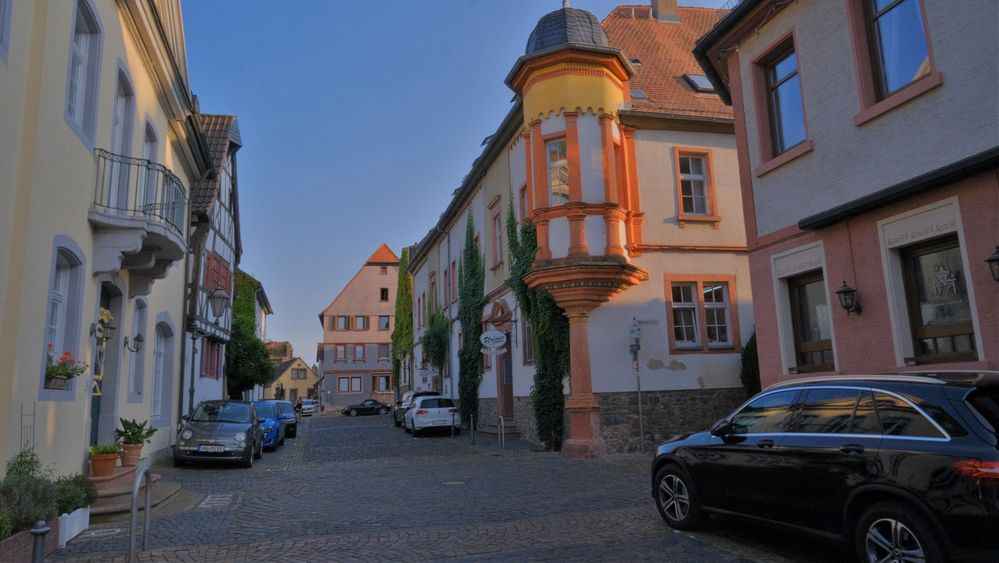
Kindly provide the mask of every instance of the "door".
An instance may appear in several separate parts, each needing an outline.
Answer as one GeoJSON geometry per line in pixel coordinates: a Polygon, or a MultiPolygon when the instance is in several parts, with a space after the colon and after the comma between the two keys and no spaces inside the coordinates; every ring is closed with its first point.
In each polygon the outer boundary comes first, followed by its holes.
{"type": "Polygon", "coordinates": [[[298,390],[294,388],[290,390],[290,395],[289,393],[290,400],[293,404],[297,401],[298,397],[298,390]]]}
{"type": "Polygon", "coordinates": [[[163,211],[157,204],[157,185],[158,175],[152,164],[156,162],[158,146],[156,135],[151,126],[147,123],[145,130],[142,155],[143,161],[143,173],[140,179],[140,188],[138,194],[137,208],[145,213],[163,216],[163,211]]]}
{"type": "Polygon", "coordinates": [[[783,499],[785,509],[781,519],[802,526],[829,531],[840,531],[842,526],[842,507],[853,487],[876,478],[880,472],[878,458],[881,441],[881,433],[871,391],[843,388],[812,388],[805,391],[781,446],[779,479],[786,493],[783,499]]]}
{"type": "Polygon", "coordinates": [[[730,433],[722,437],[712,435],[704,446],[691,448],[691,473],[705,504],[722,509],[773,519],[780,511],[783,501],[783,488],[776,478],[781,441],[785,434],[787,421],[799,390],[783,390],[769,393],[757,397],[729,419],[732,429],[730,433]]]}
{"type": "MultiPolygon", "coordinates": [[[[501,356],[497,357],[497,379],[499,402],[499,414],[508,420],[512,421],[513,417],[513,376],[511,347],[508,343],[504,352],[501,356]]],[[[508,333],[506,342],[510,342],[508,333]]]]}
{"type": "Polygon", "coordinates": [[[119,75],[112,114],[111,151],[114,155],[110,163],[110,169],[107,198],[107,206],[114,211],[126,211],[128,207],[128,181],[129,169],[125,159],[130,153],[130,137],[132,97],[131,90],[125,78],[119,75]]]}

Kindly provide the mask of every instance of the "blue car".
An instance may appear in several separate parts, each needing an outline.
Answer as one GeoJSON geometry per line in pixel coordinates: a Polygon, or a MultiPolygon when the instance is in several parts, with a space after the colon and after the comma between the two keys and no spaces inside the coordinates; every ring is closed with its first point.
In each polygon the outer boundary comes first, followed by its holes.
{"type": "Polygon", "coordinates": [[[253,404],[260,422],[260,426],[264,433],[263,447],[271,451],[276,450],[278,446],[283,445],[285,441],[286,429],[286,423],[285,419],[279,416],[279,412],[277,406],[272,402],[260,401],[253,404]]]}

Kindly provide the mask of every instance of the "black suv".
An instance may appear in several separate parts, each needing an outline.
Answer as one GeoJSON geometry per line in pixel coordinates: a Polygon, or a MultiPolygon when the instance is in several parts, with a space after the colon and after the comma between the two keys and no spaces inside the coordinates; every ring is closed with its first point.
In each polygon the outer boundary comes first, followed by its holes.
{"type": "Polygon", "coordinates": [[[939,372],[897,375],[833,376],[788,381],[769,387],[706,432],[677,436],[659,446],[652,467],[652,493],[661,516],[670,527],[685,530],[696,529],[710,512],[748,516],[852,542],[862,561],[941,561],[960,556],[999,559],[999,373],[939,372]]]}

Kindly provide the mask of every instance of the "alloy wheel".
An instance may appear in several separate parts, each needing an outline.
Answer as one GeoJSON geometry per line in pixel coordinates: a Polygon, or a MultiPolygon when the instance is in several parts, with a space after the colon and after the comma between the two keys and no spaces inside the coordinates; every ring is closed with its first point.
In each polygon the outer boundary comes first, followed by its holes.
{"type": "Polygon", "coordinates": [[[660,501],[664,514],[671,520],[677,522],[684,520],[687,516],[690,508],[690,499],[689,492],[686,485],[681,478],[673,474],[666,474],[660,483],[660,501]]]}
{"type": "Polygon", "coordinates": [[[872,523],[868,528],[865,543],[867,558],[870,563],[892,563],[925,562],[926,556],[923,547],[915,533],[901,521],[891,518],[882,518],[872,523]]]}

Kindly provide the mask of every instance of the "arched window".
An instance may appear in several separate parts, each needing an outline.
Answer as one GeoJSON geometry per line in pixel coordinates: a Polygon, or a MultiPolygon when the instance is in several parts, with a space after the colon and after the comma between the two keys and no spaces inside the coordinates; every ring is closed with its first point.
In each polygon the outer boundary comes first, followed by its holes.
{"type": "MultiPolygon", "coordinates": [[[[56,247],[48,301],[45,338],[46,357],[56,361],[58,357],[68,354],[75,361],[79,361],[79,330],[82,301],[82,260],[72,251],[64,247],[56,247]]],[[[45,389],[68,389],[69,382],[62,379],[51,379],[46,377],[44,384],[45,389]]],[[[47,360],[43,358],[43,378],[47,360]]]]}
{"type": "MultiPolygon", "coordinates": [[[[144,375],[144,360],[146,349],[144,347],[135,352],[129,351],[130,357],[130,367],[128,385],[129,402],[142,402],[144,375]]],[[[129,345],[133,346],[140,335],[146,339],[146,304],[142,299],[136,299],[134,306],[132,328],[132,334],[129,338],[129,345]]]]}
{"type": "Polygon", "coordinates": [[[151,407],[151,417],[158,418],[162,416],[162,407],[164,392],[163,386],[165,378],[166,359],[168,351],[168,337],[162,326],[158,324],[155,330],[155,336],[153,350],[153,373],[151,407]]]}
{"type": "Polygon", "coordinates": [[[68,68],[65,119],[86,144],[92,145],[94,140],[98,80],[101,44],[101,31],[97,15],[87,0],[77,0],[70,43],[70,55],[68,68]]]}

